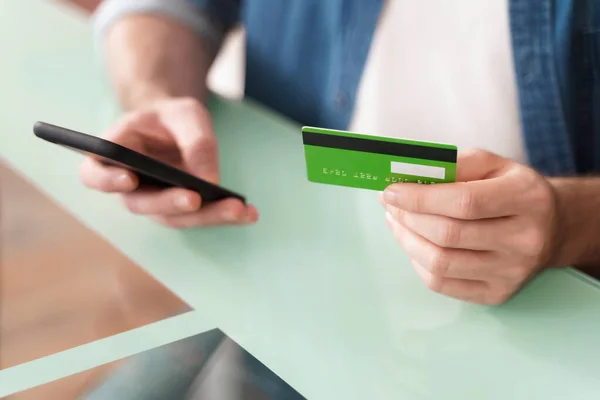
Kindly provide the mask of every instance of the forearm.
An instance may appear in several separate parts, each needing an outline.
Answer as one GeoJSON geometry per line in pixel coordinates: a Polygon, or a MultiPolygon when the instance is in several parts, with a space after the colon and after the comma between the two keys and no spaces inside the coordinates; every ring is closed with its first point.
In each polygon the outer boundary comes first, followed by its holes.
{"type": "Polygon", "coordinates": [[[94,26],[97,46],[105,61],[111,82],[124,108],[131,109],[160,98],[189,96],[201,99],[206,96],[206,79],[208,71],[225,35],[237,20],[237,8],[227,7],[223,0],[208,0],[204,2],[196,2],[189,0],[103,0],[94,15],[94,26]]]}
{"type": "Polygon", "coordinates": [[[600,266],[600,177],[594,178],[565,178],[551,179],[550,181],[555,190],[557,202],[557,250],[554,262],[557,265],[567,265],[580,267],[584,269],[600,266]]]}
{"type": "Polygon", "coordinates": [[[206,78],[216,50],[190,30],[168,19],[147,15],[130,15],[119,20],[107,31],[103,43],[103,50],[111,82],[123,107],[128,110],[160,98],[189,96],[203,99],[206,95],[206,78]]]}

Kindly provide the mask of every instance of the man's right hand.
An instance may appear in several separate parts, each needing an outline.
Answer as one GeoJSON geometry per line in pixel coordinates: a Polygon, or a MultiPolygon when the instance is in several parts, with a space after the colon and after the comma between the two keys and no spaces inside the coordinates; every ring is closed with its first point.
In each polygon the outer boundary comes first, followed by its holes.
{"type": "MultiPolygon", "coordinates": [[[[179,98],[158,101],[145,108],[124,115],[103,137],[108,140],[167,163],[198,177],[213,183],[219,183],[217,141],[214,135],[209,113],[201,103],[191,98],[179,98]]],[[[158,189],[139,187],[137,177],[131,172],[125,169],[104,165],[92,158],[87,157],[81,166],[80,175],[82,182],[88,187],[107,193],[117,193],[125,205],[132,213],[146,215],[165,226],[181,229],[203,226],[228,225],[242,225],[254,223],[258,217],[256,209],[252,206],[247,206],[237,199],[228,199],[206,205],[202,205],[202,200],[199,194],[182,188],[158,189]]]]}

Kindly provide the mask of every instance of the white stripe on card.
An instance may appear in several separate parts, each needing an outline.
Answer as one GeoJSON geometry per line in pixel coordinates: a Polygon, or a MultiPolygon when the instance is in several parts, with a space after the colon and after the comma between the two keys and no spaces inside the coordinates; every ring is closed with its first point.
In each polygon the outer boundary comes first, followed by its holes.
{"type": "Polygon", "coordinates": [[[391,161],[391,172],[396,174],[400,174],[416,176],[431,178],[441,179],[445,179],[445,168],[432,166],[423,165],[406,163],[401,162],[397,162],[391,161]]]}

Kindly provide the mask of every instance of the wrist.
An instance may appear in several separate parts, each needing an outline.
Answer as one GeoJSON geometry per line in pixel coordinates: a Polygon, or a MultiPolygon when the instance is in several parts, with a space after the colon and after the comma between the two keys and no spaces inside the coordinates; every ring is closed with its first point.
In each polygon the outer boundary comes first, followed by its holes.
{"type": "Polygon", "coordinates": [[[568,217],[568,196],[567,183],[560,179],[548,179],[554,194],[555,206],[553,217],[553,225],[554,231],[550,233],[550,238],[551,254],[546,265],[551,267],[560,266],[566,266],[570,265],[572,259],[575,258],[574,253],[576,252],[569,240],[571,227],[570,229],[571,224],[568,217]]]}
{"type": "Polygon", "coordinates": [[[600,206],[600,180],[592,178],[556,178],[548,179],[555,193],[556,205],[555,212],[556,230],[553,240],[553,256],[550,263],[554,266],[584,266],[600,262],[600,219],[597,212],[600,206]]]}
{"type": "Polygon", "coordinates": [[[122,108],[126,111],[130,111],[148,107],[159,101],[178,97],[166,89],[156,85],[146,84],[140,84],[136,85],[131,85],[130,87],[123,90],[117,91],[122,108]]]}
{"type": "Polygon", "coordinates": [[[188,94],[170,90],[170,88],[159,85],[151,84],[139,84],[137,85],[131,85],[131,87],[126,90],[119,92],[119,100],[123,109],[126,111],[138,110],[152,106],[154,103],[170,99],[185,98],[195,98],[199,101],[203,101],[205,95],[199,96],[198,93],[190,93],[188,94]]]}

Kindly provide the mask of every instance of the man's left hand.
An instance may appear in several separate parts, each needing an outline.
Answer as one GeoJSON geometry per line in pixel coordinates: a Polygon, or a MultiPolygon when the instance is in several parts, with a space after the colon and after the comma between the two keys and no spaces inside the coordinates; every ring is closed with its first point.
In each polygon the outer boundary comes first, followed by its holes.
{"type": "Polygon", "coordinates": [[[379,199],[387,210],[387,222],[397,242],[407,253],[415,270],[431,290],[458,299],[475,303],[492,305],[505,302],[542,268],[551,262],[558,241],[556,237],[558,224],[556,198],[553,188],[549,182],[533,170],[513,161],[482,150],[473,150],[459,154],[457,164],[457,183],[426,185],[401,183],[389,186],[379,199]]]}

